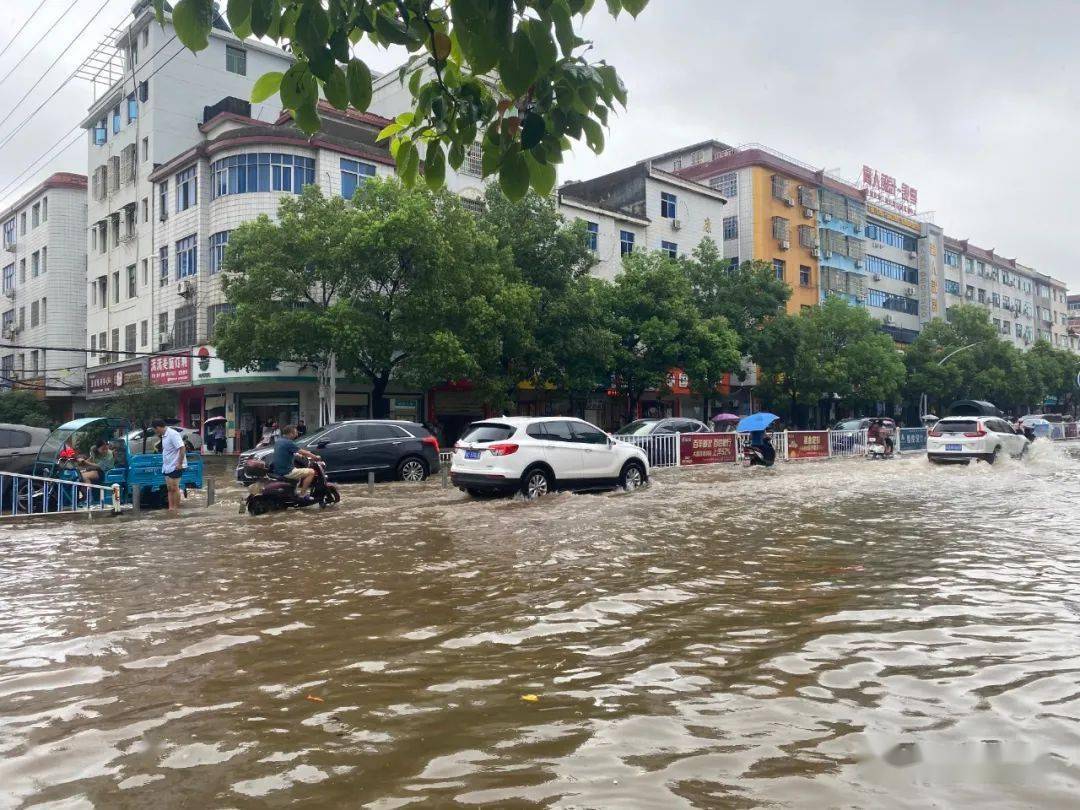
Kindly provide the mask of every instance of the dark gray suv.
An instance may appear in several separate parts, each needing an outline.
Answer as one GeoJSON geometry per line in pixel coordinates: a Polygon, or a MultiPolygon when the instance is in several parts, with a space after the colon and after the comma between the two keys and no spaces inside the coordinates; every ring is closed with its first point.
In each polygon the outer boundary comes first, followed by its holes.
{"type": "MultiPolygon", "coordinates": [[[[435,437],[423,426],[412,422],[388,420],[349,420],[329,424],[297,441],[299,446],[319,455],[325,460],[327,477],[336,480],[365,478],[370,471],[380,480],[421,481],[440,471],[439,446],[435,437]]],[[[238,479],[243,464],[250,458],[257,458],[270,463],[273,451],[271,446],[245,452],[239,457],[236,471],[238,479]]]]}

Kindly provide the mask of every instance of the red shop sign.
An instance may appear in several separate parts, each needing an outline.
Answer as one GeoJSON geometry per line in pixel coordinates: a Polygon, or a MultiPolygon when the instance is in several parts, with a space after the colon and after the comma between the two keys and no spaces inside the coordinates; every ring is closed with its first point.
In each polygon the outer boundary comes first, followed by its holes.
{"type": "Polygon", "coordinates": [[[829,431],[799,431],[787,433],[787,455],[789,459],[824,458],[829,457],[829,431]]]}
{"type": "Polygon", "coordinates": [[[168,356],[154,356],[149,359],[149,372],[150,382],[157,385],[173,385],[191,382],[191,357],[187,355],[170,355],[168,356]]]}
{"type": "Polygon", "coordinates": [[[681,465],[692,465],[720,463],[734,463],[736,459],[736,433],[696,433],[694,434],[680,434],[681,465]]]}

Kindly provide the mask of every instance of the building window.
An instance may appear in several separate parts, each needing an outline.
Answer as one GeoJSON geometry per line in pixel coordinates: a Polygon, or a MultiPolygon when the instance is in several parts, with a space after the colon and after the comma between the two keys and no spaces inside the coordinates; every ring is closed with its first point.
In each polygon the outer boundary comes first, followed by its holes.
{"type": "Polygon", "coordinates": [[[341,158],[340,162],[341,180],[341,193],[343,198],[352,199],[358,186],[365,182],[368,177],[374,177],[376,173],[375,165],[365,162],[341,158]]]}
{"type": "Polygon", "coordinates": [[[918,300],[904,296],[871,289],[868,293],[868,302],[870,306],[906,314],[919,315],[919,304],[918,300]]]}
{"type": "Polygon", "coordinates": [[[773,175],[771,179],[771,188],[773,198],[787,202],[788,197],[787,190],[787,180],[778,175],[773,175]]]}
{"type": "Polygon", "coordinates": [[[112,130],[113,134],[119,133],[121,129],[121,117],[120,106],[118,105],[113,109],[112,116],[112,130]]]}
{"type": "Polygon", "coordinates": [[[4,223],[3,228],[3,243],[5,247],[15,244],[16,240],[16,219],[13,217],[4,223]]]}
{"type": "Polygon", "coordinates": [[[461,173],[477,177],[482,177],[482,146],[474,143],[469,146],[467,151],[461,169],[461,173]]]}
{"type": "MultiPolygon", "coordinates": [[[[38,326],[40,321],[40,306],[38,301],[32,301],[30,308],[30,324],[31,328],[38,326]]],[[[12,323],[14,319],[14,310],[4,313],[5,325],[7,325],[8,317],[10,314],[12,323]]]]}
{"type": "Polygon", "coordinates": [[[169,331],[168,326],[168,312],[163,312],[159,314],[159,337],[163,340],[167,340],[169,331]]]}
{"type": "Polygon", "coordinates": [[[179,240],[176,245],[177,278],[180,279],[196,275],[197,271],[197,240],[196,235],[192,235],[179,240]]]}
{"type": "Polygon", "coordinates": [[[48,218],[48,197],[43,197],[41,203],[41,222],[43,223],[47,222],[48,218]]]}
{"type": "Polygon", "coordinates": [[[737,196],[738,191],[737,174],[734,172],[730,172],[711,178],[709,182],[710,186],[718,191],[723,196],[728,198],[737,196]]]}
{"type": "Polygon", "coordinates": [[[145,162],[149,159],[149,142],[148,137],[143,137],[141,141],[141,160],[145,162]]]}
{"type": "Polygon", "coordinates": [[[40,224],[40,203],[36,203],[32,206],[31,221],[31,228],[37,228],[40,224]]]}
{"type": "Polygon", "coordinates": [[[134,298],[137,294],[137,268],[134,263],[126,268],[127,278],[127,294],[128,298],[134,298]]]}
{"type": "Polygon", "coordinates": [[[167,212],[168,182],[166,181],[159,184],[159,215],[163,221],[167,217],[167,212]]]}
{"type": "Polygon", "coordinates": [[[119,271],[115,271],[112,275],[112,293],[113,291],[112,299],[113,303],[119,303],[120,297],[120,275],[119,271]]]}
{"type": "Polygon", "coordinates": [[[944,283],[945,293],[960,296],[961,294],[960,283],[957,281],[946,279],[944,283]]]}
{"type": "Polygon", "coordinates": [[[3,290],[6,294],[15,290],[15,264],[11,263],[3,268],[3,290]]]}
{"type": "Polygon", "coordinates": [[[225,50],[226,62],[226,71],[246,77],[246,51],[245,49],[227,45],[225,50]]]}
{"type": "Polygon", "coordinates": [[[586,235],[586,242],[587,246],[591,251],[596,252],[598,251],[598,244],[599,226],[597,222],[585,221],[586,235]]]}
{"type": "Polygon", "coordinates": [[[810,266],[800,265],[799,276],[799,280],[800,286],[805,287],[811,286],[811,270],[810,266]]]}
{"type": "Polygon", "coordinates": [[[176,212],[183,211],[197,203],[197,167],[193,166],[176,175],[176,212]]]}
{"type": "Polygon", "coordinates": [[[919,273],[917,268],[907,266],[871,255],[866,257],[867,271],[870,273],[912,284],[919,284],[919,273]]]}
{"type": "Polygon", "coordinates": [[[142,222],[147,224],[149,216],[148,198],[143,198],[141,202],[141,208],[142,222]]]}
{"type": "Polygon", "coordinates": [[[41,247],[40,273],[44,275],[47,271],[47,247],[41,247]]]}
{"type": "Polygon", "coordinates": [[[183,347],[194,345],[196,341],[196,308],[192,305],[176,308],[173,332],[174,346],[183,347]]]}
{"type": "Polygon", "coordinates": [[[144,288],[149,287],[149,260],[145,258],[142,261],[142,274],[141,272],[142,280],[142,284],[144,288]]]}
{"type": "Polygon", "coordinates": [[[911,252],[917,251],[917,238],[883,226],[867,223],[865,230],[866,237],[877,242],[911,252]]]}
{"type": "Polygon", "coordinates": [[[786,266],[784,260],[774,259],[773,261],[774,273],[777,280],[785,281],[785,272],[786,266]]]}
{"type": "Polygon", "coordinates": [[[214,198],[232,194],[277,191],[300,193],[304,186],[315,182],[314,159],[287,154],[273,153],[252,153],[232,156],[216,161],[211,166],[211,190],[214,198]]]}
{"type": "Polygon", "coordinates": [[[634,248],[634,240],[635,236],[633,232],[622,230],[620,232],[620,255],[626,255],[632,253],[634,248]]]}
{"type": "Polygon", "coordinates": [[[40,251],[34,251],[31,256],[31,277],[38,277],[40,273],[40,251]]]}
{"type": "Polygon", "coordinates": [[[159,250],[159,277],[160,279],[159,286],[166,286],[169,281],[169,258],[167,246],[162,246],[159,250]]]}
{"type": "Polygon", "coordinates": [[[97,335],[90,335],[90,353],[91,357],[95,357],[97,353],[96,349],[97,347],[97,335]]]}
{"type": "Polygon", "coordinates": [[[127,97],[127,122],[129,124],[137,120],[138,116],[138,103],[135,94],[133,93],[127,97]]]}
{"type": "Polygon", "coordinates": [[[105,119],[101,119],[93,128],[93,140],[95,145],[101,146],[107,143],[107,128],[105,119]]]}
{"type": "Polygon", "coordinates": [[[213,275],[217,273],[222,269],[225,250],[229,240],[230,231],[223,231],[210,235],[209,264],[209,274],[213,275]]]}
{"type": "Polygon", "coordinates": [[[22,258],[19,262],[19,283],[25,283],[27,278],[26,273],[26,259],[22,258]]]}
{"type": "Polygon", "coordinates": [[[660,214],[661,218],[669,219],[673,219],[677,218],[677,200],[676,195],[668,192],[661,192],[660,197],[660,214]]]}
{"type": "Polygon", "coordinates": [[[25,235],[27,231],[27,215],[25,211],[20,214],[20,235],[25,235]]]}
{"type": "Polygon", "coordinates": [[[213,341],[217,327],[220,316],[230,314],[235,311],[235,306],[232,304],[218,304],[207,307],[207,340],[213,341]]]}
{"type": "Polygon", "coordinates": [[[146,347],[149,341],[148,334],[148,327],[149,321],[145,319],[141,321],[140,328],[140,345],[146,347]]]}
{"type": "Polygon", "coordinates": [[[678,247],[676,243],[665,241],[660,241],[660,250],[672,259],[677,258],[678,247]]]}
{"type": "Polygon", "coordinates": [[[114,361],[119,359],[119,355],[118,351],[120,346],[120,332],[119,328],[111,330],[111,344],[113,349],[112,358],[114,361]]]}
{"type": "Polygon", "coordinates": [[[738,220],[737,216],[731,216],[729,217],[724,217],[722,221],[722,232],[724,240],[734,239],[738,238],[738,220]]]}
{"type": "Polygon", "coordinates": [[[979,303],[983,304],[987,303],[986,293],[986,289],[979,288],[977,291],[977,299],[979,303]]]}
{"type": "Polygon", "coordinates": [[[128,356],[135,354],[137,350],[137,345],[136,341],[137,337],[137,325],[134,323],[125,326],[125,350],[128,354],[128,356]]]}
{"type": "Polygon", "coordinates": [[[148,101],[149,96],[148,81],[144,80],[138,85],[138,97],[139,101],[144,103],[148,101]]]}
{"type": "Polygon", "coordinates": [[[729,263],[728,270],[734,270],[738,269],[740,265],[738,256],[734,256],[730,258],[729,263]]]}
{"type": "Polygon", "coordinates": [[[1000,296],[998,292],[992,292],[991,297],[991,302],[994,307],[1000,307],[1001,303],[1000,296]]]}
{"type": "Polygon", "coordinates": [[[31,351],[31,370],[33,375],[36,376],[39,374],[39,354],[37,350],[31,351]]]}

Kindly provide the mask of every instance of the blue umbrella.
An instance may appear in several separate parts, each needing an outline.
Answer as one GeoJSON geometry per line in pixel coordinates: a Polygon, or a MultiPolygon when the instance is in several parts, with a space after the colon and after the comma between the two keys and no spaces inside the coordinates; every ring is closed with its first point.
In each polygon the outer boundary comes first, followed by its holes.
{"type": "Polygon", "coordinates": [[[765,412],[759,412],[742,418],[737,425],[737,432],[749,432],[764,431],[774,422],[780,418],[776,415],[765,412]]]}

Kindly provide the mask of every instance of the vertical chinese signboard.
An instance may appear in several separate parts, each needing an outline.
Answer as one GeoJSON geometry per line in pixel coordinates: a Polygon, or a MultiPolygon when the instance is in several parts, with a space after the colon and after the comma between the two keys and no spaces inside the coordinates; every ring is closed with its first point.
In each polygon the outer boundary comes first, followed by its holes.
{"type": "Polygon", "coordinates": [[[799,431],[787,433],[787,451],[788,459],[792,460],[796,459],[825,458],[829,457],[829,431],[799,431]]]}
{"type": "Polygon", "coordinates": [[[694,465],[720,463],[732,463],[736,461],[736,433],[698,433],[696,434],[680,434],[680,456],[682,465],[694,465]]]}
{"type": "Polygon", "coordinates": [[[157,356],[149,358],[149,378],[152,385],[171,386],[189,384],[191,380],[191,357],[187,355],[169,355],[167,356],[157,356]]]}

